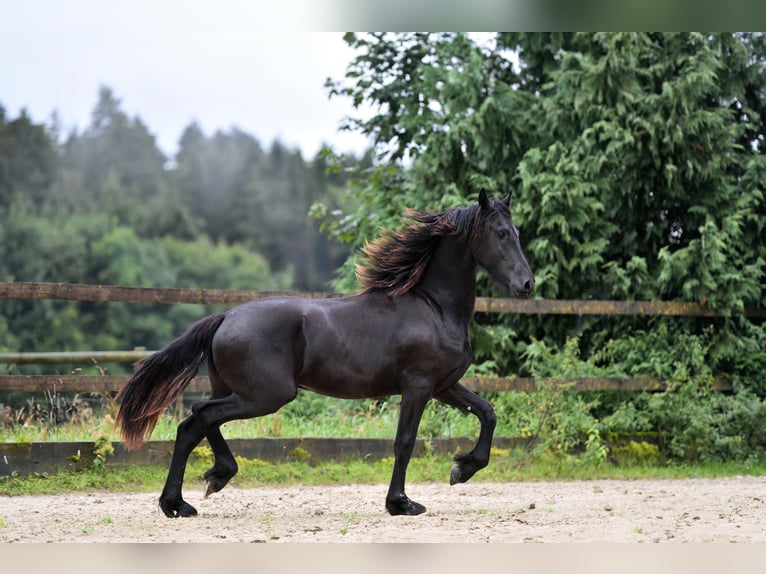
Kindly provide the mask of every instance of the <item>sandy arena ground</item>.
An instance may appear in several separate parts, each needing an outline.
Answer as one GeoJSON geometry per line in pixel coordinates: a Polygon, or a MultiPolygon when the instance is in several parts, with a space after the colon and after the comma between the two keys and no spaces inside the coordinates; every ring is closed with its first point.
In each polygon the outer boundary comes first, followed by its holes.
{"type": "Polygon", "coordinates": [[[387,485],[354,485],[330,487],[268,487],[249,489],[228,488],[204,500],[200,490],[187,487],[186,498],[201,514],[194,518],[166,519],[157,506],[157,493],[124,494],[92,493],[0,498],[0,542],[252,542],[259,543],[310,542],[766,542],[766,477],[738,477],[722,479],[550,482],[496,484],[476,482],[453,486],[442,484],[410,484],[407,495],[429,508],[425,514],[415,517],[390,517],[383,508],[387,485]]]}

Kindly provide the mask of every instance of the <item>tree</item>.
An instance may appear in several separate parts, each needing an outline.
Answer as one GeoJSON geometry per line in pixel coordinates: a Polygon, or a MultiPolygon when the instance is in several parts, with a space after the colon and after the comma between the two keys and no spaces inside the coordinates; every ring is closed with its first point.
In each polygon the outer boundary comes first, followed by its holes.
{"type": "Polygon", "coordinates": [[[751,144],[742,145],[741,132],[763,133],[760,117],[735,115],[731,109],[732,101],[745,101],[745,91],[735,84],[721,85],[719,75],[724,69],[744,71],[751,65],[742,45],[738,55],[726,48],[735,39],[730,35],[705,36],[690,34],[601,34],[573,36],[571,50],[560,52],[560,67],[550,75],[557,89],[537,102],[530,112],[551,141],[528,150],[520,166],[520,193],[525,198],[519,215],[534,238],[529,247],[541,277],[540,288],[545,296],[613,298],[662,297],[704,301],[722,311],[760,303],[763,256],[743,247],[762,233],[764,221],[756,215],[764,195],[754,177],[766,164],[751,144]],[[693,280],[693,269],[706,274],[693,280]],[[703,259],[686,256],[694,252],[703,259]]]}
{"type": "MultiPolygon", "coordinates": [[[[259,179],[259,170],[263,160],[264,153],[258,141],[253,137],[237,129],[228,133],[219,131],[209,138],[205,137],[198,125],[194,123],[186,128],[180,140],[180,146],[174,178],[184,204],[203,225],[203,230],[214,240],[241,241],[242,218],[248,218],[249,214],[241,203],[241,197],[247,193],[248,186],[259,179]]],[[[257,230],[249,229],[250,234],[257,230]]]]}
{"type": "MultiPolygon", "coordinates": [[[[513,214],[527,242],[526,252],[537,277],[538,296],[549,298],[659,298],[701,301],[726,313],[764,304],[764,261],[763,140],[764,44],[763,35],[721,34],[535,34],[507,33],[481,43],[465,34],[347,34],[346,41],[359,52],[342,80],[327,83],[331,92],[380,110],[370,118],[349,120],[348,126],[374,138],[379,162],[360,177],[353,213],[337,213],[324,225],[356,246],[396,223],[404,208],[443,209],[473,199],[480,186],[497,193],[514,192],[513,214]]],[[[503,318],[505,328],[562,343],[567,336],[581,335],[586,357],[614,332],[641,326],[632,319],[503,318]]],[[[523,368],[522,363],[497,350],[489,354],[507,372],[523,368]]],[[[350,288],[354,260],[349,260],[339,285],[350,288]]],[[[481,318],[488,327],[496,320],[481,318]]]]}
{"type": "MultiPolygon", "coordinates": [[[[59,145],[56,126],[35,125],[23,111],[18,119],[8,120],[0,107],[0,281],[42,281],[165,287],[242,288],[278,291],[294,287],[320,291],[348,250],[321,237],[309,211],[313,202],[342,188],[344,175],[325,174],[322,162],[305,162],[300,153],[276,143],[266,152],[253,136],[235,128],[206,137],[195,123],[185,130],[175,165],[168,163],[142,119],[128,117],[112,90],[102,86],[88,126],[82,133],[73,132],[59,145]]],[[[10,300],[0,301],[0,349],[12,351],[112,349],[138,346],[159,347],[211,309],[200,306],[133,305],[116,303],[10,300]]]]}
{"type": "Polygon", "coordinates": [[[170,233],[185,237],[195,236],[197,224],[181,202],[175,187],[170,184],[165,169],[167,159],[157,146],[154,137],[140,118],[129,118],[121,108],[120,102],[109,87],[101,86],[98,101],[93,110],[90,124],[83,134],[72,133],[63,147],[62,170],[48,195],[58,208],[76,212],[86,211],[93,212],[105,211],[117,217],[119,221],[134,228],[141,236],[160,236],[170,233]]]}
{"type": "Polygon", "coordinates": [[[247,245],[265,255],[274,272],[291,271],[295,288],[306,290],[320,290],[325,288],[334,268],[344,259],[348,250],[336,244],[332,245],[320,235],[318,222],[309,216],[310,207],[315,201],[328,198],[330,192],[327,173],[304,160],[299,151],[288,149],[277,140],[265,152],[256,139],[236,129],[226,132],[217,132],[208,139],[195,123],[184,130],[174,176],[185,205],[198,221],[204,222],[204,229],[213,240],[247,245]]]}
{"type": "Polygon", "coordinates": [[[18,197],[34,202],[41,201],[54,176],[57,165],[55,142],[51,141],[45,127],[34,123],[24,109],[17,119],[8,120],[4,109],[0,104],[0,208],[7,207],[18,197]]]}

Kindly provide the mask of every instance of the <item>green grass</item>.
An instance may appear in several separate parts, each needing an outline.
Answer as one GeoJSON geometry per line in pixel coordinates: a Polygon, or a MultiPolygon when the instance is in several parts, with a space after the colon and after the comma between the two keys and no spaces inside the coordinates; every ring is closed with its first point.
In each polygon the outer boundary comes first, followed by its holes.
{"type": "MultiPolygon", "coordinates": [[[[638,465],[618,466],[608,463],[595,463],[581,456],[534,455],[518,450],[508,451],[494,448],[490,465],[475,476],[471,482],[512,482],[562,480],[675,478],[716,478],[741,475],[766,475],[766,463],[708,463],[692,465],[638,465]]],[[[393,462],[391,458],[371,462],[358,460],[312,464],[305,462],[280,462],[276,463],[238,458],[241,472],[231,481],[231,486],[243,488],[268,485],[280,485],[386,484],[389,479],[393,462]]],[[[13,476],[0,478],[0,495],[20,495],[102,491],[123,492],[160,492],[168,469],[162,467],[138,467],[118,468],[108,466],[39,476],[13,476]]],[[[412,459],[408,472],[408,482],[448,482],[452,461],[450,456],[429,454],[412,459]]],[[[210,463],[203,457],[192,456],[185,476],[187,488],[197,488],[210,463]]]]}
{"type": "MultiPolygon", "coordinates": [[[[396,431],[400,396],[377,400],[345,400],[329,398],[312,393],[300,392],[297,398],[274,414],[254,419],[232,421],[223,426],[226,438],[252,438],[265,437],[392,438],[396,431]]],[[[0,426],[0,442],[47,442],[89,441],[101,436],[113,441],[119,441],[119,434],[114,425],[116,405],[109,405],[104,414],[58,425],[52,425],[47,421],[28,421],[22,424],[0,426]]],[[[475,417],[465,415],[452,408],[431,400],[425,412],[420,425],[420,436],[478,436],[479,424],[475,417]]],[[[177,425],[181,418],[170,411],[161,419],[151,436],[152,440],[174,440],[177,425]]],[[[501,426],[496,431],[497,436],[516,436],[516,433],[502,435],[512,431],[501,426]]]]}
{"type": "MultiPolygon", "coordinates": [[[[674,464],[663,463],[655,447],[643,449],[632,444],[612,451],[614,456],[620,455],[621,465],[612,464],[591,453],[581,455],[494,449],[489,467],[478,473],[472,480],[506,482],[559,480],[718,477],[738,475],[766,475],[766,462],[674,464]]],[[[229,422],[223,427],[226,438],[289,437],[368,438],[394,439],[399,399],[344,401],[301,392],[297,399],[273,415],[256,419],[229,422]]],[[[388,458],[380,461],[351,461],[314,463],[309,460],[273,463],[257,460],[239,459],[240,472],[232,481],[233,486],[248,487],[262,485],[388,483],[393,462],[388,458]]],[[[0,495],[43,494],[84,491],[160,491],[168,469],[162,467],[138,467],[122,468],[109,466],[107,457],[107,465],[47,475],[0,477],[0,495]]],[[[29,420],[24,423],[0,426],[0,442],[19,442],[120,440],[114,424],[115,406],[111,403],[101,415],[59,425],[29,420]]],[[[419,437],[477,437],[479,429],[476,417],[463,415],[456,410],[432,401],[424,413],[419,432],[419,437]]],[[[408,470],[408,482],[448,482],[452,463],[451,456],[428,454],[413,459],[408,470]]],[[[210,465],[209,456],[191,456],[186,476],[186,485],[193,488],[210,465]]],[[[174,440],[178,419],[170,411],[160,421],[152,436],[152,440],[174,440]]],[[[527,436],[510,420],[500,420],[495,436],[527,436]]]]}

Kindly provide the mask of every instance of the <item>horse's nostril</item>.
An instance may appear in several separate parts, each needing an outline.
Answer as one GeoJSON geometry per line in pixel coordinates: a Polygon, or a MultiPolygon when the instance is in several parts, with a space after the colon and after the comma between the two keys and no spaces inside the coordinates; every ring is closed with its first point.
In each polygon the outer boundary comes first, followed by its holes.
{"type": "Polygon", "coordinates": [[[534,282],[528,280],[523,284],[524,291],[528,293],[532,291],[534,286],[534,282]]]}

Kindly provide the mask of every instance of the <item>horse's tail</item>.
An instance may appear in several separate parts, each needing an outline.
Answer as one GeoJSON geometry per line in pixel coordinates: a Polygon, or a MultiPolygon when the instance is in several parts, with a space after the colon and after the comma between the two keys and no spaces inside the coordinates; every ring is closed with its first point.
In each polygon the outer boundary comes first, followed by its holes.
{"type": "Polygon", "coordinates": [[[224,319],[225,314],[216,314],[204,318],[193,325],[181,336],[159,351],[149,356],[120,391],[117,398],[122,400],[115,424],[120,427],[123,440],[128,449],[138,448],[151,433],[165,408],[177,398],[196,374],[203,362],[211,353],[213,336],[224,319]]]}

